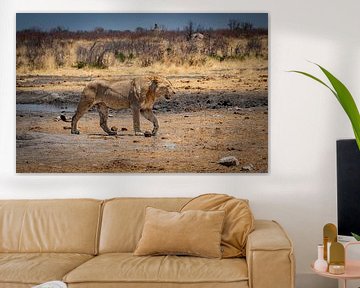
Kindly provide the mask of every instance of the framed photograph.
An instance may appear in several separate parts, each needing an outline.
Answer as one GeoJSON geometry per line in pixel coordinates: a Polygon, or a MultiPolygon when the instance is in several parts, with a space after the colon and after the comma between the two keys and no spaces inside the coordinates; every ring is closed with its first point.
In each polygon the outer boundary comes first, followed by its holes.
{"type": "Polygon", "coordinates": [[[16,173],[266,173],[268,169],[268,15],[264,13],[18,13],[16,19],[16,173]]]}

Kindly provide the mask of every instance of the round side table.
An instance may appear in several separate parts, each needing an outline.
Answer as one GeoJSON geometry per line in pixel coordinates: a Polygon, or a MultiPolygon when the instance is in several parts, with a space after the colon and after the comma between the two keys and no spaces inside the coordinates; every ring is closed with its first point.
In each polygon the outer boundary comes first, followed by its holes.
{"type": "Polygon", "coordinates": [[[321,272],[314,269],[314,265],[312,263],[311,267],[314,272],[320,276],[330,278],[337,279],[340,281],[344,280],[343,281],[343,288],[347,288],[347,281],[349,280],[353,280],[360,279],[360,260],[347,260],[346,253],[348,247],[352,245],[360,245],[360,242],[350,242],[346,244],[345,245],[345,272],[346,273],[337,275],[327,272],[321,272]]]}

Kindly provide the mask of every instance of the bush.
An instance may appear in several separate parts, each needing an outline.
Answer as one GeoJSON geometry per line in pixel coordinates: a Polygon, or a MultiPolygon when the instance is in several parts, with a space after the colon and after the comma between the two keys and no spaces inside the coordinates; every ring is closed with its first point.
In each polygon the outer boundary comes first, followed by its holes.
{"type": "Polygon", "coordinates": [[[248,40],[246,46],[246,52],[248,55],[255,54],[255,56],[259,56],[261,55],[262,45],[261,40],[257,37],[255,37],[248,40]]]}
{"type": "MultiPolygon", "coordinates": [[[[115,55],[115,57],[118,61],[122,63],[125,62],[126,58],[126,56],[121,52],[117,52],[115,55]]],[[[132,56],[132,53],[131,54],[132,56]]]]}
{"type": "Polygon", "coordinates": [[[86,67],[86,63],[81,61],[77,63],[76,62],[75,66],[77,69],[81,69],[85,67],[86,67]]]}

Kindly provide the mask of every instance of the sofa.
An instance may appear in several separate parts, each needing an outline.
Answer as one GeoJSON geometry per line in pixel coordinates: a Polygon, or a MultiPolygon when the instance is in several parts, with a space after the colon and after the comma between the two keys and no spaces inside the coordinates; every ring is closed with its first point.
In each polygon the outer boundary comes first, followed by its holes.
{"type": "Polygon", "coordinates": [[[184,256],[134,256],[133,252],[141,236],[145,210],[149,206],[170,211],[178,211],[190,199],[186,198],[116,198],[103,201],[91,199],[35,200],[0,200],[0,288],[31,287],[38,284],[54,280],[64,281],[71,288],[115,287],[128,288],[142,287],[153,288],[246,288],[294,288],[294,259],[292,243],[282,227],[276,222],[269,220],[255,220],[255,230],[248,235],[245,258],[218,259],[184,256]]]}

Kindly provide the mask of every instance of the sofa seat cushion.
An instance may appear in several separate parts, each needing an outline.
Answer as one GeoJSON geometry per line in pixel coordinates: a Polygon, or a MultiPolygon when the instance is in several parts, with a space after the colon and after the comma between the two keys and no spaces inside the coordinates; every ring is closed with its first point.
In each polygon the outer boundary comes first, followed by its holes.
{"type": "Polygon", "coordinates": [[[131,283],[228,283],[240,282],[244,281],[247,285],[248,276],[247,265],[244,259],[209,259],[197,257],[181,256],[135,256],[130,253],[112,253],[98,256],[78,267],[64,277],[64,281],[68,283],[98,283],[103,282],[114,283],[118,282],[131,283]]]}
{"type": "Polygon", "coordinates": [[[38,284],[54,280],[62,280],[63,276],[78,266],[92,258],[93,256],[85,254],[59,253],[0,253],[0,285],[5,283],[32,284],[38,284]]]}

